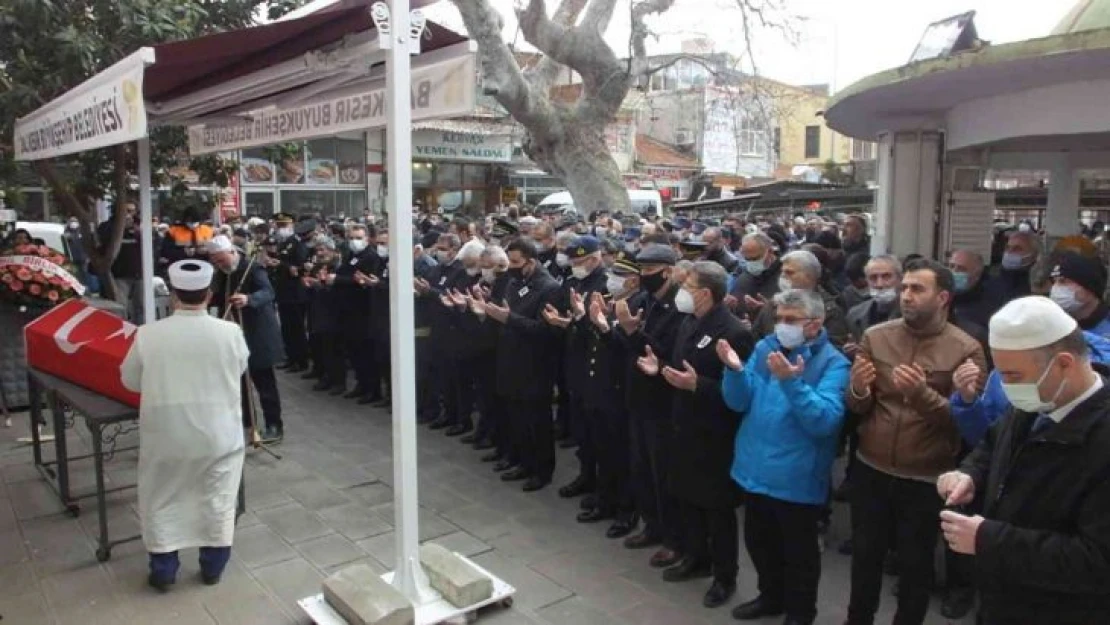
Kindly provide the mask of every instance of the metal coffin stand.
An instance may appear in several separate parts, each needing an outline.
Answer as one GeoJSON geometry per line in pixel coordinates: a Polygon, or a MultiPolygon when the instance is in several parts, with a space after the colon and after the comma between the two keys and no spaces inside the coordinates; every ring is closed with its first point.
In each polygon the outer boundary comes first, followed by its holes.
{"type": "Polygon", "coordinates": [[[141,534],[111,541],[108,533],[106,496],[110,493],[135,488],[135,484],[105,488],[104,459],[119,452],[139,449],[135,446],[115,448],[115,438],[135,429],[137,425],[124,425],[138,422],[138,410],[33,368],[28,370],[28,387],[30,399],[30,427],[32,438],[34,464],[57,495],[70,514],[76,517],[80,514],[80,500],[96,497],[99,526],[97,559],[102,562],[108,560],[113,546],[140,539],[141,534]],[[67,419],[62,405],[71,408],[75,417],[80,416],[88,429],[94,453],[72,457],[68,455],[66,436],[67,419]],[[93,458],[96,486],[94,492],[75,495],[70,492],[69,475],[69,462],[93,458]],[[42,443],[36,424],[45,422],[42,415],[42,395],[45,391],[48,397],[54,432],[55,460],[44,460],[42,456],[42,443]]]}
{"type": "MultiPolygon", "coordinates": [[[[463,608],[458,608],[441,597],[438,593],[434,593],[434,600],[425,604],[415,606],[415,625],[430,625],[464,617],[468,623],[476,621],[478,610],[486,607],[496,605],[507,608],[512,606],[512,596],[515,592],[515,588],[492,574],[464,556],[456,553],[461,559],[481,573],[493,581],[493,593],[489,599],[463,608]]],[[[298,601],[299,605],[313,620],[318,625],[348,625],[347,621],[328,605],[322,593],[298,601]]],[[[389,572],[381,576],[386,583],[392,583],[394,572],[389,572]]]]}

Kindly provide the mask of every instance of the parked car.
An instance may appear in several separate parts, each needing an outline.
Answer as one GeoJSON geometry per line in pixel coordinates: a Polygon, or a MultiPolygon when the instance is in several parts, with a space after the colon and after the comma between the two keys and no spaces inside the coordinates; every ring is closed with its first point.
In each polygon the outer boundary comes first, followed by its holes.
{"type": "MultiPolygon", "coordinates": [[[[645,218],[653,215],[658,218],[663,218],[663,201],[660,193],[655,190],[644,190],[630,189],[628,193],[633,212],[645,218]]],[[[538,208],[542,211],[547,207],[560,207],[564,209],[570,208],[578,212],[573,199],[569,191],[563,191],[549,195],[539,202],[538,208]]]]}

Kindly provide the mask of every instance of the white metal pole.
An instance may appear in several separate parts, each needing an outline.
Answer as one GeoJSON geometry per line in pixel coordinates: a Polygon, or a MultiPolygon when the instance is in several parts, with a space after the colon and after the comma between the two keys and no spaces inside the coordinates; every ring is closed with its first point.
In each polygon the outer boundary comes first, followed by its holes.
{"type": "MultiPolygon", "coordinates": [[[[155,309],[153,285],[153,266],[154,258],[153,249],[151,179],[150,156],[150,141],[147,136],[138,140],[138,162],[140,202],[142,269],[143,317],[144,324],[155,321],[155,309]]],[[[117,203],[121,202],[123,198],[117,198],[117,203]]]]}
{"type": "Polygon", "coordinates": [[[386,207],[388,215],[391,275],[390,282],[393,448],[396,565],[392,584],[415,605],[425,605],[434,598],[419,560],[418,527],[418,491],[415,407],[416,397],[413,279],[414,275],[412,247],[411,94],[409,23],[409,0],[390,0],[390,35],[392,39],[386,62],[386,111],[387,115],[386,160],[388,183],[386,207]]]}

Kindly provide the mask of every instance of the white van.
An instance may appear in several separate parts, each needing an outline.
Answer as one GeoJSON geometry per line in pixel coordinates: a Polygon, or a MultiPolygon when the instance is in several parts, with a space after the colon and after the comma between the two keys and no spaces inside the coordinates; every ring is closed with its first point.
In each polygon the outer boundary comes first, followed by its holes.
{"type": "MultiPolygon", "coordinates": [[[[659,218],[663,218],[663,202],[660,193],[656,190],[627,190],[632,209],[635,213],[643,217],[654,215],[659,218]]],[[[538,208],[542,210],[546,207],[560,207],[565,210],[569,208],[579,212],[569,191],[562,191],[547,196],[539,203],[538,208]]]]}

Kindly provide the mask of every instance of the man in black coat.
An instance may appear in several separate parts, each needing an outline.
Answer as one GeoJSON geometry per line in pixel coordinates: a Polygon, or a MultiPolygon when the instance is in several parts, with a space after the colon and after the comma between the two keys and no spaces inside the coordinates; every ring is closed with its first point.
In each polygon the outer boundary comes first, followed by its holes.
{"type": "Polygon", "coordinates": [[[560,496],[570,498],[591,492],[596,488],[598,451],[594,447],[590,421],[586,415],[586,395],[587,373],[583,366],[587,360],[590,321],[583,316],[576,315],[572,310],[575,298],[583,306],[596,291],[605,294],[606,274],[602,261],[600,240],[592,236],[585,235],[575,239],[566,249],[571,263],[571,277],[563,282],[560,301],[544,311],[544,319],[563,339],[562,361],[566,385],[559,390],[569,392],[569,413],[573,436],[578,445],[576,453],[580,466],[578,474],[572,482],[559,489],[560,496]]]}
{"type": "MultiPolygon", "coordinates": [[[[374,347],[371,329],[371,317],[373,313],[371,291],[375,276],[380,273],[381,260],[370,246],[371,239],[375,233],[368,226],[352,225],[348,233],[348,255],[340,264],[331,280],[336,299],[339,304],[341,325],[345,339],[345,353],[355,374],[356,386],[345,397],[366,404],[380,400],[381,390],[374,357],[374,347]]],[[[345,383],[332,391],[333,395],[342,393],[345,389],[345,383]]]]}
{"type": "Polygon", "coordinates": [[[551,399],[556,372],[551,364],[559,347],[556,331],[543,318],[543,310],[558,299],[559,286],[539,263],[535,243],[528,238],[514,240],[506,249],[509,260],[509,274],[513,281],[504,302],[482,302],[486,315],[503,326],[498,345],[497,360],[498,393],[513,424],[515,445],[511,457],[495,466],[495,470],[508,471],[501,476],[504,481],[527,480],[522,488],[526,492],[536,491],[550,483],[555,467],[555,456],[551,399]]]}
{"type": "MultiPolygon", "coordinates": [[[[480,414],[480,422],[475,432],[460,439],[464,444],[472,444],[476,450],[494,450],[480,459],[484,462],[499,462],[509,457],[512,440],[508,415],[497,394],[497,349],[502,325],[487,318],[483,308],[475,304],[473,292],[467,302],[470,314],[461,321],[460,331],[473,338],[474,348],[474,365],[477,401],[480,414]]],[[[488,246],[481,252],[480,261],[482,274],[478,292],[488,301],[505,301],[511,281],[507,273],[509,259],[501,246],[488,246]]]]}
{"type": "Polygon", "coordinates": [[[672,272],[679,257],[669,245],[648,244],[638,256],[644,293],[642,313],[617,303],[616,310],[620,330],[629,346],[626,402],[629,414],[632,481],[639,513],[644,520],[644,531],[624,541],[625,548],[640,549],[662,544],[661,549],[651,557],[650,564],[656,568],[670,567],[681,559],[682,536],[679,505],[667,485],[668,459],[673,433],[671,421],[671,406],[674,389],[660,375],[647,375],[636,366],[637,358],[650,346],[654,354],[673,354],[676,335],[685,315],[677,310],[674,299],[681,286],[672,280],[672,272]]]}
{"type": "Polygon", "coordinates": [[[314,228],[314,223],[299,222],[290,235],[291,215],[282,214],[277,217],[278,229],[280,240],[277,251],[277,257],[269,260],[274,272],[274,286],[277,296],[278,311],[281,319],[281,332],[288,360],[286,369],[291,373],[307,371],[309,355],[305,325],[307,313],[307,294],[301,279],[305,264],[309,261],[309,250],[302,238],[309,235],[314,228]]]}
{"type": "Polygon", "coordinates": [[[341,349],[342,341],[338,302],[329,276],[334,276],[342,260],[333,239],[321,235],[314,242],[315,254],[311,271],[302,278],[309,295],[309,334],[314,373],[317,381],[311,390],[318,391],[327,391],[345,386],[346,369],[341,349]]]}
{"type": "Polygon", "coordinates": [[[712,576],[713,582],[702,602],[708,607],[717,607],[728,601],[735,592],[738,569],[738,527],[735,511],[740,494],[729,473],[733,456],[733,441],[741,417],[727,408],[721,392],[722,365],[715,351],[716,341],[724,338],[744,360],[754,348],[754,337],[725,306],[727,274],[717,263],[700,261],[695,263],[675,300],[678,310],[689,315],[680,326],[672,354],[656,354],[649,348],[637,363],[645,374],[662,376],[675,390],[672,404],[673,444],[669,477],[671,489],[682,505],[684,533],[682,561],[664,572],[664,580],[674,582],[712,576]]]}
{"type": "Polygon", "coordinates": [[[1045,297],[1027,297],[1009,303],[990,320],[990,341],[997,368],[1005,373],[1007,393],[1015,406],[993,426],[979,446],[965,459],[959,470],[941,475],[936,486],[948,509],[941,513],[941,529],[952,550],[974,556],[981,601],[980,621],[986,625],[1041,623],[1068,625],[1104,623],[1110,614],[1110,390],[1102,372],[1094,369],[1079,324],[1045,297]],[[972,506],[979,514],[967,516],[961,506],[972,506]]]}
{"type": "Polygon", "coordinates": [[[754,320],[764,304],[772,299],[779,290],[779,280],[781,273],[781,264],[775,250],[775,245],[772,239],[763,233],[754,233],[743,237],[740,249],[741,263],[728,298],[728,304],[737,315],[748,315],[749,320],[754,320]]]}
{"type": "MultiPolygon", "coordinates": [[[[213,277],[211,306],[216,307],[221,317],[239,323],[243,329],[250,354],[248,369],[250,379],[258,393],[265,424],[262,439],[270,441],[280,441],[283,437],[282,408],[273,367],[283,358],[281,336],[276,312],[274,308],[275,294],[264,268],[247,257],[233,246],[226,236],[221,235],[213,238],[208,247],[209,259],[218,270],[213,277]]],[[[243,386],[243,414],[244,428],[251,425],[249,391],[243,386]]]]}
{"type": "Polygon", "coordinates": [[[964,319],[984,328],[988,326],[990,317],[1007,301],[1006,296],[994,288],[986,274],[984,260],[979,253],[969,250],[956,250],[948,259],[947,266],[953,273],[956,291],[953,301],[953,308],[957,317],[964,319]]]}
{"type": "Polygon", "coordinates": [[[438,264],[431,280],[416,279],[415,288],[420,298],[431,302],[428,307],[431,334],[430,339],[437,353],[442,355],[434,359],[433,379],[436,385],[434,392],[438,404],[442,405],[443,413],[430,423],[430,428],[435,430],[448,428],[458,423],[458,412],[463,409],[459,404],[459,386],[457,364],[457,344],[461,339],[453,329],[456,323],[454,312],[442,305],[442,297],[454,290],[466,290],[470,279],[463,261],[457,257],[462,244],[456,234],[446,233],[438,235],[433,251],[434,256],[438,264]]]}

